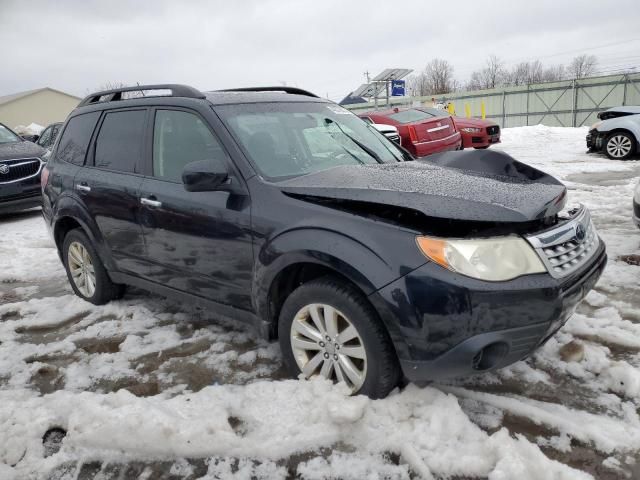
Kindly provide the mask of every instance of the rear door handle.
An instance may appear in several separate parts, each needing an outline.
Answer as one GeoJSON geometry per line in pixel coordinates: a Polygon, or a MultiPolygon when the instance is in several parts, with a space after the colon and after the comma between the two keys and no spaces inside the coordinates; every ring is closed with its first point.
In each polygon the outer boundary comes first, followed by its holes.
{"type": "Polygon", "coordinates": [[[140,199],[140,203],[147,206],[151,207],[158,208],[162,207],[162,202],[158,201],[153,198],[144,198],[144,197],[140,199]]]}
{"type": "Polygon", "coordinates": [[[83,192],[89,192],[91,191],[91,187],[85,184],[76,184],[76,190],[83,192]]]}

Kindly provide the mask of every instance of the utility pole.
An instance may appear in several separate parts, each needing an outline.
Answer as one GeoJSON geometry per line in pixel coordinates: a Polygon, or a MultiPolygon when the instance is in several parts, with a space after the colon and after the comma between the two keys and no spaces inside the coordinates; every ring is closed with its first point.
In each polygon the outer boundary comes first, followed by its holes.
{"type": "Polygon", "coordinates": [[[366,79],[368,85],[369,83],[370,85],[370,73],[368,70],[364,72],[364,75],[366,79]]]}

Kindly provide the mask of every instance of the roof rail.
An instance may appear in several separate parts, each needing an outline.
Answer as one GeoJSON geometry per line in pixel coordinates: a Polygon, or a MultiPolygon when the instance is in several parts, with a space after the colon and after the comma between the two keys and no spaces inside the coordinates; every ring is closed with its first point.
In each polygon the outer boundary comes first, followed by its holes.
{"type": "Polygon", "coordinates": [[[180,97],[204,99],[205,95],[198,90],[190,86],[178,84],[159,84],[157,85],[139,85],[119,88],[97,92],[91,94],[86,97],[79,103],[79,107],[97,103],[123,100],[122,93],[136,91],[161,90],[171,90],[171,97],[180,97]],[[108,97],[107,99],[101,100],[102,97],[108,97]]]}
{"type": "Polygon", "coordinates": [[[283,92],[289,94],[302,95],[316,98],[320,98],[318,96],[306,90],[295,87],[281,86],[272,86],[270,87],[252,87],[238,88],[218,90],[220,92],[283,92]]]}

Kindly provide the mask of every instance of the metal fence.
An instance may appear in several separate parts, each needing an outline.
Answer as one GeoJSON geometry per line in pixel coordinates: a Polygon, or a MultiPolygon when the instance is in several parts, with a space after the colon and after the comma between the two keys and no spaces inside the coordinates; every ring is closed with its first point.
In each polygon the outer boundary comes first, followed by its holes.
{"type": "MultiPolygon", "coordinates": [[[[482,103],[485,107],[486,118],[494,120],[503,127],[510,127],[541,124],[551,126],[576,127],[593,124],[597,120],[596,113],[611,107],[625,105],[640,105],[640,73],[589,78],[476,91],[463,92],[434,96],[437,102],[453,102],[457,115],[464,116],[468,104],[472,117],[480,117],[482,103]]],[[[391,101],[391,106],[423,105],[432,106],[432,96],[426,97],[398,97],[391,101]]],[[[346,107],[357,113],[374,109],[372,104],[355,104],[346,107]]]]}

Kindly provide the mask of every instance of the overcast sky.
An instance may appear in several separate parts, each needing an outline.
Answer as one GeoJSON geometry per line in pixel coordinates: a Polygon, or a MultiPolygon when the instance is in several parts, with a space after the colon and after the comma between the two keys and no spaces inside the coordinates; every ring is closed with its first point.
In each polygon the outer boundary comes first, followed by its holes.
{"type": "Polygon", "coordinates": [[[373,75],[390,66],[420,70],[433,57],[445,58],[454,65],[456,79],[465,82],[472,71],[481,67],[489,53],[499,55],[508,65],[525,60],[539,59],[546,63],[562,63],[583,52],[598,55],[601,71],[640,64],[640,10],[638,0],[594,1],[537,0],[533,1],[436,1],[268,0],[189,1],[185,0],[123,1],[38,1],[0,0],[0,95],[47,86],[82,96],[108,82],[141,83],[184,82],[204,90],[257,85],[294,85],[338,101],[363,82],[365,70],[373,75]]]}

